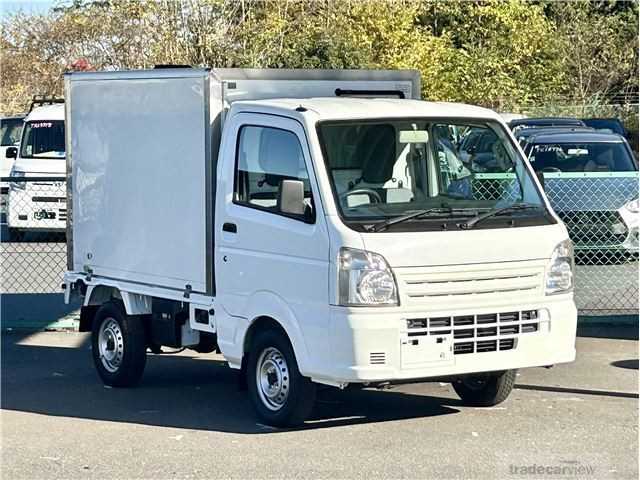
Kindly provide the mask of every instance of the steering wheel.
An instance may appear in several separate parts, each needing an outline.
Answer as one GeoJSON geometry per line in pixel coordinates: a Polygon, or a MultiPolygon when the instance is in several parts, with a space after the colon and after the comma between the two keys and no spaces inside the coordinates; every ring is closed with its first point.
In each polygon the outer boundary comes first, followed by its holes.
{"type": "Polygon", "coordinates": [[[562,173],[562,170],[558,168],[554,167],[545,167],[540,171],[548,173],[562,173]]]}
{"type": "Polygon", "coordinates": [[[346,200],[349,196],[359,194],[364,194],[368,195],[370,199],[375,200],[371,203],[382,203],[382,199],[379,193],[373,189],[367,188],[360,188],[353,190],[342,193],[338,198],[342,201],[346,200]]]}

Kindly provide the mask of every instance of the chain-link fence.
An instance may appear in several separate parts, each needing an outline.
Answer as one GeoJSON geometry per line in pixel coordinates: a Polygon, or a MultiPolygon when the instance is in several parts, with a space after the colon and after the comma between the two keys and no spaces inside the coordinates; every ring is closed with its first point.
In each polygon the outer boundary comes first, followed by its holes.
{"type": "MultiPolygon", "coordinates": [[[[545,173],[545,189],[553,207],[565,223],[574,242],[576,254],[576,302],[581,314],[618,314],[636,313],[638,308],[638,215],[625,206],[632,200],[638,198],[638,172],[622,173],[545,173]]],[[[0,245],[0,293],[59,293],[66,262],[66,183],[63,177],[2,178],[2,201],[6,203],[6,212],[2,214],[2,241],[0,245]]],[[[474,197],[488,199],[505,198],[505,192],[517,192],[514,174],[475,174],[473,182],[474,197]]]]}
{"type": "MultiPolygon", "coordinates": [[[[544,173],[545,190],[553,208],[565,224],[574,243],[576,263],[576,282],[575,299],[581,314],[632,314],[638,312],[638,221],[637,204],[633,206],[633,200],[638,199],[638,172],[581,172],[577,173],[544,173]]],[[[475,174],[473,182],[473,195],[479,199],[516,199],[519,191],[514,173],[500,174],[475,174]]]]}
{"type": "Polygon", "coordinates": [[[42,293],[60,293],[63,273],[66,267],[66,182],[64,177],[17,177],[15,178],[2,178],[2,203],[5,207],[2,213],[2,225],[0,249],[0,293],[5,294],[42,293]]]}

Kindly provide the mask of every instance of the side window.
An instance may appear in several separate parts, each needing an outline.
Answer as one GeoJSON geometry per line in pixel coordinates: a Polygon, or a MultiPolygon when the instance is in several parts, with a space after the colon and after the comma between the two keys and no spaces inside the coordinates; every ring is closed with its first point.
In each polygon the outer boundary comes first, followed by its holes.
{"type": "Polygon", "coordinates": [[[283,180],[298,180],[303,182],[306,208],[304,216],[307,220],[312,218],[313,203],[309,179],[301,146],[297,136],[289,131],[275,128],[256,126],[243,126],[240,130],[237,148],[234,200],[238,203],[281,214],[279,203],[279,196],[283,180]]]}

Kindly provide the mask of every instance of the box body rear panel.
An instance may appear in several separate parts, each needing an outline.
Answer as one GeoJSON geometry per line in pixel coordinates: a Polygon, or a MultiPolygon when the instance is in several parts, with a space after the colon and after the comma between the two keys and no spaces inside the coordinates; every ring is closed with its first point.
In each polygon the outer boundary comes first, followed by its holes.
{"type": "Polygon", "coordinates": [[[180,289],[190,285],[194,291],[207,292],[211,289],[207,268],[207,217],[211,211],[207,184],[210,173],[209,75],[207,71],[179,72],[170,75],[161,72],[129,77],[114,74],[103,76],[67,76],[68,123],[71,158],[73,229],[73,271],[91,270],[96,275],[180,289]]]}

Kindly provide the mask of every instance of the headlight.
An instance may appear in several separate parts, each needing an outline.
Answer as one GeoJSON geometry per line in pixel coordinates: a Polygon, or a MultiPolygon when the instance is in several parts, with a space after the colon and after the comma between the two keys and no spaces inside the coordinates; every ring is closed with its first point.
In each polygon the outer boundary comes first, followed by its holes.
{"type": "Polygon", "coordinates": [[[549,295],[568,292],[573,288],[573,272],[574,264],[573,245],[571,241],[567,239],[556,246],[552,254],[551,259],[547,270],[545,286],[545,294],[549,295]]]}
{"type": "Polygon", "coordinates": [[[339,253],[338,264],[338,303],[343,306],[392,305],[398,305],[398,297],[395,279],[392,272],[384,258],[380,254],[349,248],[342,248],[339,253]]]}
{"type": "Polygon", "coordinates": [[[640,199],[637,199],[630,201],[623,206],[632,213],[637,213],[640,211],[639,200],[640,199]]]}
{"type": "MultiPolygon", "coordinates": [[[[25,188],[26,182],[9,182],[10,188],[24,190],[25,188]]],[[[18,170],[12,169],[9,176],[14,177],[25,177],[25,172],[18,170]]]]}

